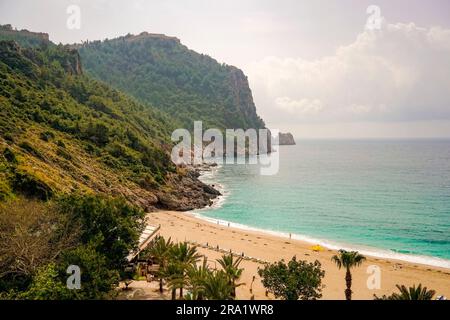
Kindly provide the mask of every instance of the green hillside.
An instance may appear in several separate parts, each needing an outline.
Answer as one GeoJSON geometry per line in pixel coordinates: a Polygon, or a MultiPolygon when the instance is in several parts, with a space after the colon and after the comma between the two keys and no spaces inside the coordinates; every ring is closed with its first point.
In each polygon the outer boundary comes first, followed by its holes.
{"type": "Polygon", "coordinates": [[[159,206],[177,209],[187,209],[208,204],[211,195],[200,195],[191,203],[182,196],[192,188],[197,189],[201,183],[181,169],[177,170],[170,160],[171,143],[168,139],[173,128],[172,122],[158,111],[149,106],[145,106],[119,92],[82,74],[82,68],[77,51],[60,46],[51,46],[45,49],[22,48],[15,42],[1,41],[0,46],[0,151],[0,197],[6,198],[20,192],[46,200],[54,195],[76,192],[96,192],[125,196],[129,201],[149,209],[159,206]],[[177,201],[166,201],[167,197],[177,195],[177,201]],[[180,179],[187,184],[172,182],[180,179]]]}
{"type": "Polygon", "coordinates": [[[209,205],[218,192],[198,180],[195,172],[174,166],[169,157],[172,144],[169,137],[177,122],[160,111],[84,74],[78,50],[36,39],[29,31],[12,31],[8,29],[0,31],[0,37],[14,40],[0,41],[0,299],[109,299],[117,297],[119,280],[134,276],[125,268],[129,251],[135,249],[144,226],[145,211],[160,208],[179,210],[189,210],[209,205]],[[81,290],[72,290],[66,287],[67,269],[72,264],[81,269],[81,290]]]}
{"type": "Polygon", "coordinates": [[[202,120],[205,127],[230,128],[264,128],[264,122],[258,117],[246,76],[237,68],[220,63],[208,56],[196,53],[180,43],[179,39],[156,34],[142,33],[137,36],[129,35],[112,40],[88,42],[83,44],[79,49],[87,73],[133,96],[143,102],[149,103],[162,110],[179,120],[184,127],[191,128],[194,120],[202,120]]]}

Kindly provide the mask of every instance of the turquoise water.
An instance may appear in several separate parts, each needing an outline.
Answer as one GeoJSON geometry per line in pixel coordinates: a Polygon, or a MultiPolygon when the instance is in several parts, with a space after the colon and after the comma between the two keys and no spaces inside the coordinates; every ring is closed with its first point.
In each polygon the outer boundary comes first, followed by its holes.
{"type": "Polygon", "coordinates": [[[408,260],[450,266],[450,188],[450,140],[422,140],[418,141],[301,141],[295,146],[281,146],[279,151],[280,167],[278,174],[271,176],[261,176],[257,165],[223,165],[211,176],[205,176],[205,181],[219,183],[224,189],[225,197],[220,206],[199,212],[204,216],[261,229],[294,234],[301,239],[306,239],[335,248],[351,248],[381,256],[390,256],[408,260]],[[425,256],[418,260],[413,259],[418,256],[425,256]],[[441,258],[446,260],[432,259],[427,257],[441,258]]]}

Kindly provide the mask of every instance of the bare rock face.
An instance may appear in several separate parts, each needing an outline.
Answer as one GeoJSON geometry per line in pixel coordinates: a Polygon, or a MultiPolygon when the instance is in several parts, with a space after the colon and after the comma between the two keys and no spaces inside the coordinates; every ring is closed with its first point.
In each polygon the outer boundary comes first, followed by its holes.
{"type": "Polygon", "coordinates": [[[156,205],[157,209],[162,209],[180,211],[187,211],[206,207],[212,204],[214,199],[220,195],[220,192],[208,185],[198,180],[198,174],[195,170],[189,169],[184,175],[172,175],[169,179],[168,184],[171,188],[170,192],[157,192],[158,201],[156,205]]]}
{"type": "Polygon", "coordinates": [[[296,144],[292,134],[290,133],[279,133],[279,145],[294,145],[296,144]]]}
{"type": "Polygon", "coordinates": [[[64,64],[66,72],[67,72],[73,75],[82,75],[83,73],[80,55],[79,54],[77,50],[67,48],[68,56],[64,64]]]}

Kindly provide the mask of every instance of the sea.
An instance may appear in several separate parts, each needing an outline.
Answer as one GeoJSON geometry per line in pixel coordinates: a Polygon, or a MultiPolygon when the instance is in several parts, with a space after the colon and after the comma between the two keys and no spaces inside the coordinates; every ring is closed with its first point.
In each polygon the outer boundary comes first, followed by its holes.
{"type": "Polygon", "coordinates": [[[198,217],[222,224],[310,242],[332,249],[356,250],[370,256],[396,259],[417,263],[450,268],[450,140],[425,139],[421,140],[301,140],[292,146],[279,146],[271,156],[279,158],[279,170],[274,175],[261,175],[261,164],[221,164],[204,173],[200,179],[219,188],[223,195],[210,207],[192,212],[198,217]]]}

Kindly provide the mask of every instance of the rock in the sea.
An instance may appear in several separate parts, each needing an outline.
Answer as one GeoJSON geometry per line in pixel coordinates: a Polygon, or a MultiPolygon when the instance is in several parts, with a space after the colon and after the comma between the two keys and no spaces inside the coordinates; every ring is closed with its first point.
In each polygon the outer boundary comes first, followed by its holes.
{"type": "Polygon", "coordinates": [[[296,144],[292,134],[290,133],[281,133],[280,131],[279,136],[279,145],[294,145],[296,144]]]}

